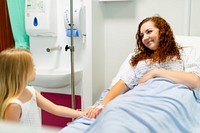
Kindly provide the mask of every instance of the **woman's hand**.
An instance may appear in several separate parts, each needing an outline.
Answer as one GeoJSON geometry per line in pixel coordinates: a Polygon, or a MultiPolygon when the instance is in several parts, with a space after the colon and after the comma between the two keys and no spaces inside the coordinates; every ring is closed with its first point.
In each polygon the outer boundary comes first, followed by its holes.
{"type": "Polygon", "coordinates": [[[90,108],[86,111],[85,116],[89,118],[95,118],[100,114],[104,107],[102,104],[98,104],[97,106],[94,106],[90,108]]]}
{"type": "Polygon", "coordinates": [[[200,85],[200,80],[199,75],[198,77],[195,73],[189,72],[185,72],[170,70],[161,69],[155,68],[157,69],[154,69],[145,74],[138,82],[137,85],[143,83],[152,78],[159,77],[165,78],[170,80],[174,82],[174,83],[181,84],[185,85],[191,88],[198,88],[200,85]]]}
{"type": "Polygon", "coordinates": [[[155,78],[156,77],[156,73],[158,73],[160,69],[154,69],[148,72],[138,81],[137,85],[143,83],[152,78],[155,78]]]}

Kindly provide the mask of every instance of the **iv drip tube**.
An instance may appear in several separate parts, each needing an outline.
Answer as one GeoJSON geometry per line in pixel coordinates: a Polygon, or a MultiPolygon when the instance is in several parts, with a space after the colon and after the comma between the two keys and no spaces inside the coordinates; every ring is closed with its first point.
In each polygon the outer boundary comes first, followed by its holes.
{"type": "Polygon", "coordinates": [[[75,101],[75,84],[74,80],[75,82],[74,69],[74,41],[73,37],[74,39],[73,26],[73,0],[70,0],[70,16],[71,32],[71,42],[70,40],[71,44],[70,48],[71,62],[71,95],[72,105],[72,109],[75,109],[76,104],[75,101]]]}

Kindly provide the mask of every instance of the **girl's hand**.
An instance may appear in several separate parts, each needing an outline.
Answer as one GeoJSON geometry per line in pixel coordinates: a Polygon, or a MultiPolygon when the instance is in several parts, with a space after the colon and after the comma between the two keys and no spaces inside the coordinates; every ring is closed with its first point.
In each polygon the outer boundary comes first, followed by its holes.
{"type": "Polygon", "coordinates": [[[77,117],[84,116],[85,114],[85,112],[78,110],[77,111],[77,117]]]}

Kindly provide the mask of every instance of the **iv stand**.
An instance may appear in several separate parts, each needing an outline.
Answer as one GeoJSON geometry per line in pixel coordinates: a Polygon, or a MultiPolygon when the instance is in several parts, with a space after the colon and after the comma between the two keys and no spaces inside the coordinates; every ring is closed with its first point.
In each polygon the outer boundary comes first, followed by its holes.
{"type": "Polygon", "coordinates": [[[75,80],[74,71],[74,41],[73,37],[74,39],[73,26],[73,0],[70,0],[70,16],[71,30],[71,46],[70,50],[71,56],[71,91],[72,95],[71,93],[72,97],[72,109],[75,109],[75,85],[74,78],[75,80]]]}
{"type": "Polygon", "coordinates": [[[70,29],[71,33],[70,31],[71,36],[70,41],[71,39],[71,44],[70,46],[66,45],[65,50],[66,52],[69,48],[70,49],[71,65],[71,95],[72,105],[72,109],[75,109],[76,105],[75,100],[75,83],[74,68],[74,35],[73,31],[74,33],[73,26],[73,0],[70,0],[70,29]]]}

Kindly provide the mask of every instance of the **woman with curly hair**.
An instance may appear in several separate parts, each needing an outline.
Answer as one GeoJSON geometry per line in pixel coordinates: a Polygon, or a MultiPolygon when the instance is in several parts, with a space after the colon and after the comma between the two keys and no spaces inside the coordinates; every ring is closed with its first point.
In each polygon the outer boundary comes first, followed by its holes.
{"type": "Polygon", "coordinates": [[[172,30],[169,24],[162,18],[158,16],[155,16],[146,18],[139,24],[138,29],[136,35],[137,46],[136,47],[135,53],[130,60],[130,65],[132,66],[121,78],[110,90],[103,100],[99,104],[89,109],[86,113],[87,118],[96,118],[99,114],[109,102],[118,96],[132,89],[133,89],[133,93],[135,87],[153,78],[165,78],[170,80],[177,84],[181,84],[191,88],[196,88],[200,85],[199,70],[197,69],[185,71],[190,67],[187,63],[182,57],[183,51],[183,47],[179,46],[175,41],[174,35],[172,30]]]}

